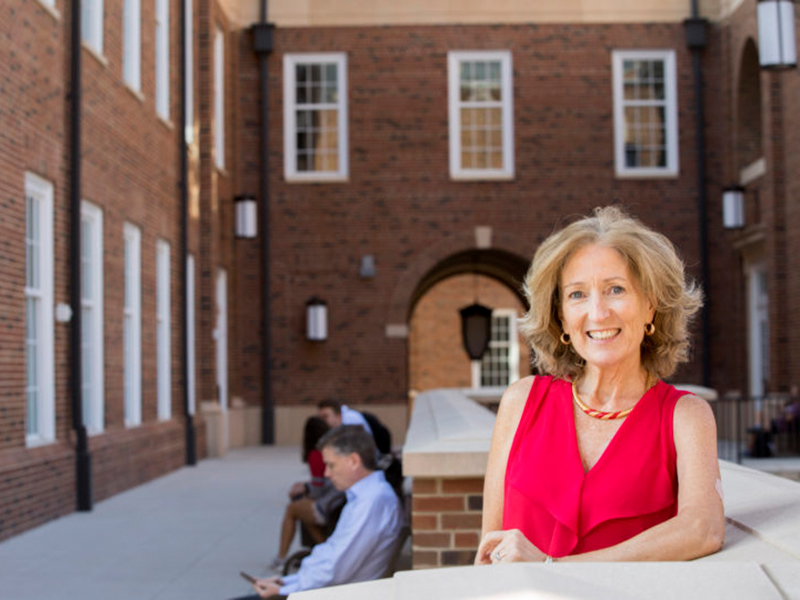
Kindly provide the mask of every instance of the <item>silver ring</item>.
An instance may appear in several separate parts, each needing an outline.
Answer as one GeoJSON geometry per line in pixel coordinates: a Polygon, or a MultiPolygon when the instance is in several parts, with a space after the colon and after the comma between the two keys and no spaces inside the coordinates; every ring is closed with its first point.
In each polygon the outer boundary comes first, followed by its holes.
{"type": "Polygon", "coordinates": [[[492,558],[494,561],[498,561],[502,560],[502,556],[503,556],[501,552],[496,550],[492,554],[492,558]]]}

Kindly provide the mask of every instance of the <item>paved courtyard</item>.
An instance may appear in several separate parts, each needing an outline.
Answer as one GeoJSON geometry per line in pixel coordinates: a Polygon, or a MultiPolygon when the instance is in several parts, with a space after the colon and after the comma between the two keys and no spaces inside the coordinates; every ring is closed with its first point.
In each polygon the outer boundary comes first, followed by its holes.
{"type": "Polygon", "coordinates": [[[237,575],[241,569],[256,575],[266,575],[266,563],[276,552],[279,527],[291,482],[307,478],[307,467],[301,463],[298,447],[259,447],[233,450],[223,459],[208,459],[96,504],[92,512],[72,514],[0,543],[0,599],[9,600],[79,599],[84,600],[221,600],[249,592],[250,586],[237,575]]]}

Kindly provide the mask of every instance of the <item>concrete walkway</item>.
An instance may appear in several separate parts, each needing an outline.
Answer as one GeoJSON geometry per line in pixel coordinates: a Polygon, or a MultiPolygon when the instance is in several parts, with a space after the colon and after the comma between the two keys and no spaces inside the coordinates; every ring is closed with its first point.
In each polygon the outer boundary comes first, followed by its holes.
{"type": "Polygon", "coordinates": [[[252,591],[238,573],[243,570],[257,576],[267,575],[266,564],[277,551],[278,532],[291,483],[308,477],[307,467],[301,462],[298,447],[257,447],[231,451],[224,459],[208,459],[96,504],[92,512],[75,513],[42,526],[0,544],[0,598],[10,600],[78,599],[83,600],[221,600],[252,591]]]}

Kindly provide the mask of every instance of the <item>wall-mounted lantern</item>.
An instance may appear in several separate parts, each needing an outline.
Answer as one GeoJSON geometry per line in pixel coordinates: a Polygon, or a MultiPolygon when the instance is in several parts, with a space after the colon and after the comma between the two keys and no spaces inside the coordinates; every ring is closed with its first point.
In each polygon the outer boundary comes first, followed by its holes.
{"type": "Polygon", "coordinates": [[[315,296],[310,299],[306,304],[306,336],[309,341],[325,341],[327,338],[327,304],[322,300],[315,296]]]}
{"type": "Polygon", "coordinates": [[[790,0],[758,0],[757,11],[759,46],[759,58],[760,66],[765,69],[779,70],[797,67],[797,58],[795,34],[794,2],[790,0]]]}
{"type": "Polygon", "coordinates": [[[235,234],[237,238],[256,238],[258,229],[257,224],[257,205],[255,199],[250,196],[237,196],[235,199],[235,234]]]}
{"type": "Polygon", "coordinates": [[[374,278],[376,274],[375,261],[373,255],[365,255],[361,257],[361,261],[359,269],[359,274],[360,278],[365,279],[370,279],[374,278]]]}
{"type": "Polygon", "coordinates": [[[471,360],[480,360],[488,346],[490,338],[492,309],[476,303],[460,310],[462,322],[462,334],[464,347],[471,360]]]}
{"type": "Polygon", "coordinates": [[[744,208],[744,188],[737,185],[731,185],[723,190],[722,204],[723,212],[723,226],[728,229],[739,228],[743,227],[745,223],[744,208]]]}

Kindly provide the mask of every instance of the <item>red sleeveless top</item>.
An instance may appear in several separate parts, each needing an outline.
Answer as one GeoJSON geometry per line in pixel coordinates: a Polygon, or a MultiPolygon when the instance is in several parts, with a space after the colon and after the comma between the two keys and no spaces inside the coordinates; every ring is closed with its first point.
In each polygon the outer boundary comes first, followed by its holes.
{"type": "Polygon", "coordinates": [[[661,381],[646,392],[620,427],[595,465],[585,473],[578,450],[570,382],[550,377],[536,376],[509,453],[504,487],[503,530],[518,529],[542,552],[555,557],[582,553],[615,545],[676,515],[678,486],[676,468],[676,454],[673,437],[673,413],[677,401],[684,393],[661,381]]]}

